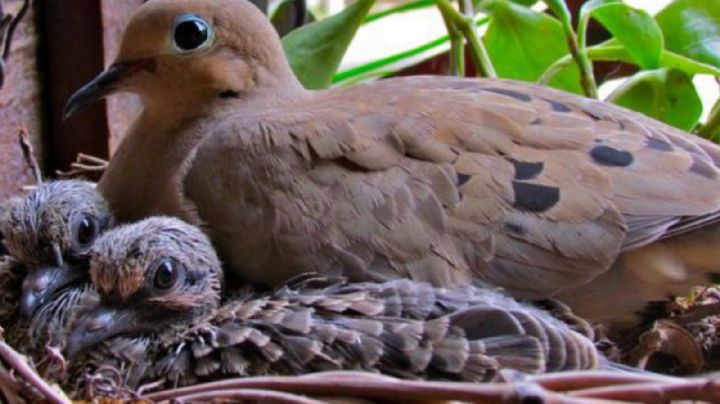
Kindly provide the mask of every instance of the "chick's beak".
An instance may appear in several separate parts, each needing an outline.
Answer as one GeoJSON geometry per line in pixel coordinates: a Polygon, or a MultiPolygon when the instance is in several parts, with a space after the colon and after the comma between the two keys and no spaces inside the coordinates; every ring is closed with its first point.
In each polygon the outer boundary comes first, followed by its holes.
{"type": "Polygon", "coordinates": [[[137,73],[142,70],[147,70],[152,63],[148,60],[144,59],[136,62],[120,63],[115,63],[109,67],[73,94],[65,105],[64,112],[64,118],[66,119],[88,106],[119,90],[123,82],[137,73]]]}
{"type": "Polygon", "coordinates": [[[138,322],[136,317],[132,311],[107,307],[103,306],[99,306],[89,313],[82,316],[73,324],[72,329],[67,342],[67,353],[69,358],[72,358],[103,341],[112,337],[133,332],[138,329],[138,322]]]}
{"type": "Polygon", "coordinates": [[[28,319],[40,306],[53,299],[58,291],[65,287],[81,280],[83,276],[82,271],[77,269],[65,266],[52,266],[48,267],[41,267],[27,273],[23,281],[20,306],[20,314],[28,319]]]}

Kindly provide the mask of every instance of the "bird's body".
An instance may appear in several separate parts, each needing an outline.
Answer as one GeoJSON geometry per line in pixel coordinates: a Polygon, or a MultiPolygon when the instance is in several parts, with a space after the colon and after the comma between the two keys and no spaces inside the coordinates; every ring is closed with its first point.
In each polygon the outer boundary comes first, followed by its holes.
{"type": "Polygon", "coordinates": [[[176,219],[152,218],[107,232],[95,243],[90,274],[101,297],[95,305],[86,305],[87,311],[79,315],[69,338],[69,351],[85,375],[109,366],[124,370],[130,386],[162,378],[170,385],[186,385],[210,379],[278,374],[299,374],[327,370],[367,370],[408,378],[493,381],[504,367],[532,373],[596,368],[600,359],[592,341],[538,308],[516,302],[495,290],[470,286],[442,289],[421,282],[398,280],[380,283],[348,283],[343,280],[305,275],[267,294],[244,294],[221,299],[219,284],[222,271],[209,241],[196,229],[176,219]]]}
{"type": "Polygon", "coordinates": [[[478,279],[504,288],[517,297],[539,298],[558,295],[584,315],[616,324],[633,324],[647,302],[674,294],[720,270],[717,223],[720,210],[720,147],[617,106],[534,85],[509,81],[431,77],[402,78],[316,92],[303,91],[288,67],[275,33],[262,15],[242,0],[225,0],[213,3],[155,0],[142,7],[127,29],[118,61],[104,77],[121,77],[103,92],[118,89],[140,93],[146,108],[121,144],[99,186],[120,221],[130,221],[160,213],[178,216],[204,227],[232,272],[258,284],[276,285],[301,272],[316,271],[362,281],[407,278],[449,287],[478,279]],[[189,20],[214,34],[195,49],[171,50],[166,41],[187,42],[172,30],[189,20]],[[587,299],[601,293],[601,301],[587,299]]]}

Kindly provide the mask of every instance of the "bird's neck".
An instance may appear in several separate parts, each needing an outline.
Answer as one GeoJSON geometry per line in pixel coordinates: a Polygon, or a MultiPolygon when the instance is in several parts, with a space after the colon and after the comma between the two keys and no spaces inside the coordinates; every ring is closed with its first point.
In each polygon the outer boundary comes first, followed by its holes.
{"type": "Polygon", "coordinates": [[[213,120],[213,115],[205,116],[195,114],[188,116],[181,113],[185,111],[161,110],[146,108],[136,120],[128,131],[115,152],[98,186],[119,222],[128,222],[159,214],[172,215],[184,218],[181,183],[195,149],[202,140],[205,134],[210,133],[209,126],[213,120]]]}

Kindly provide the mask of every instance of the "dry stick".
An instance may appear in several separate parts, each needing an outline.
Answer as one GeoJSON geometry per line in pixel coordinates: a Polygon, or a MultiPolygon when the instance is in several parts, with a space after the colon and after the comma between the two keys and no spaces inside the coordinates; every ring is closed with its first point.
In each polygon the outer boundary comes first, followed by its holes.
{"type": "Polygon", "coordinates": [[[541,386],[526,383],[516,384],[485,384],[450,382],[429,382],[388,380],[365,380],[345,377],[311,378],[283,377],[255,377],[257,378],[234,379],[197,385],[150,394],[143,398],[153,401],[171,400],[180,397],[203,393],[214,394],[219,397],[224,390],[253,389],[269,389],[299,394],[318,396],[349,396],[358,398],[386,400],[390,399],[412,401],[453,400],[479,402],[521,402],[528,399],[549,403],[574,403],[578,400],[544,390],[541,386]]]}
{"type": "Polygon", "coordinates": [[[720,313],[720,303],[710,303],[712,304],[698,305],[693,307],[688,310],[684,313],[676,317],[669,319],[673,321],[678,324],[683,325],[698,321],[710,316],[719,315],[720,313]]]}
{"type": "Polygon", "coordinates": [[[632,384],[628,385],[600,387],[572,392],[567,394],[576,397],[597,398],[613,400],[618,400],[644,402],[668,402],[672,400],[694,400],[710,402],[720,402],[720,384],[716,381],[703,379],[701,380],[692,380],[681,383],[676,383],[632,384]]]}
{"type": "Polygon", "coordinates": [[[683,379],[662,375],[636,373],[623,373],[608,371],[580,371],[576,372],[570,372],[554,373],[530,377],[529,380],[549,390],[562,392],[614,385],[650,383],[683,383],[683,379]]]}
{"type": "Polygon", "coordinates": [[[223,399],[228,400],[233,400],[253,402],[271,402],[281,404],[322,404],[325,402],[302,397],[288,393],[265,390],[257,389],[240,389],[236,390],[226,390],[218,394],[214,392],[205,392],[175,397],[172,401],[181,402],[194,402],[215,401],[223,399]]]}
{"type": "Polygon", "coordinates": [[[31,170],[33,174],[35,179],[36,185],[40,185],[43,182],[42,175],[38,162],[35,155],[33,147],[30,141],[29,141],[27,132],[23,127],[19,133],[19,143],[25,160],[27,164],[31,170]]]}
{"type": "Polygon", "coordinates": [[[28,364],[21,355],[14,350],[3,341],[0,341],[0,358],[4,361],[33,387],[43,394],[47,401],[54,404],[68,404],[71,402],[68,399],[60,394],[43,380],[28,364]]]}

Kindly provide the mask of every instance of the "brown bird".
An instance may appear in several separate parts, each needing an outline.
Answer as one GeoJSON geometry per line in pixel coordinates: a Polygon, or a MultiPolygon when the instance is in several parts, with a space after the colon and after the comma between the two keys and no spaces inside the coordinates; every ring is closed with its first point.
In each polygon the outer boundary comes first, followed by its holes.
{"type": "Polygon", "coordinates": [[[599,358],[592,342],[541,310],[518,303],[492,290],[467,286],[450,289],[433,288],[430,284],[407,280],[350,284],[340,280],[305,276],[266,295],[241,295],[222,304],[220,292],[223,276],[218,259],[210,243],[200,230],[174,218],[151,218],[135,224],[120,227],[106,233],[94,244],[91,262],[91,278],[100,296],[99,304],[78,319],[69,338],[68,351],[72,358],[105,340],[116,337],[90,352],[90,359],[77,360],[87,367],[113,365],[129,376],[128,384],[163,378],[171,385],[184,385],[208,378],[276,374],[295,374],[334,369],[354,369],[378,371],[399,377],[483,381],[494,379],[502,367],[533,373],[596,367],[599,358]]]}
{"type": "Polygon", "coordinates": [[[98,186],[121,222],[127,222],[158,214],[174,215],[205,227],[231,272],[257,283],[274,286],[306,270],[345,276],[357,281],[407,278],[444,286],[467,284],[474,278],[504,288],[518,298],[560,297],[582,315],[618,326],[636,323],[647,302],[686,292],[690,285],[706,282],[719,269],[720,149],[714,144],[625,109],[606,103],[526,83],[500,80],[435,77],[398,78],[317,92],[305,91],[290,70],[277,35],[264,16],[245,0],[150,0],[136,11],[126,30],[115,63],[69,99],[67,114],[113,92],[132,92],[140,95],[145,107],[121,143],[98,186]]]}
{"type": "Polygon", "coordinates": [[[112,225],[113,219],[104,201],[91,182],[70,180],[42,183],[26,196],[12,199],[5,204],[6,209],[0,218],[0,231],[3,235],[3,242],[10,257],[1,274],[0,289],[9,305],[2,309],[2,324],[9,332],[8,340],[28,354],[36,350],[44,352],[45,346],[63,347],[67,335],[67,325],[85,294],[91,289],[87,254],[96,237],[112,225]]]}

